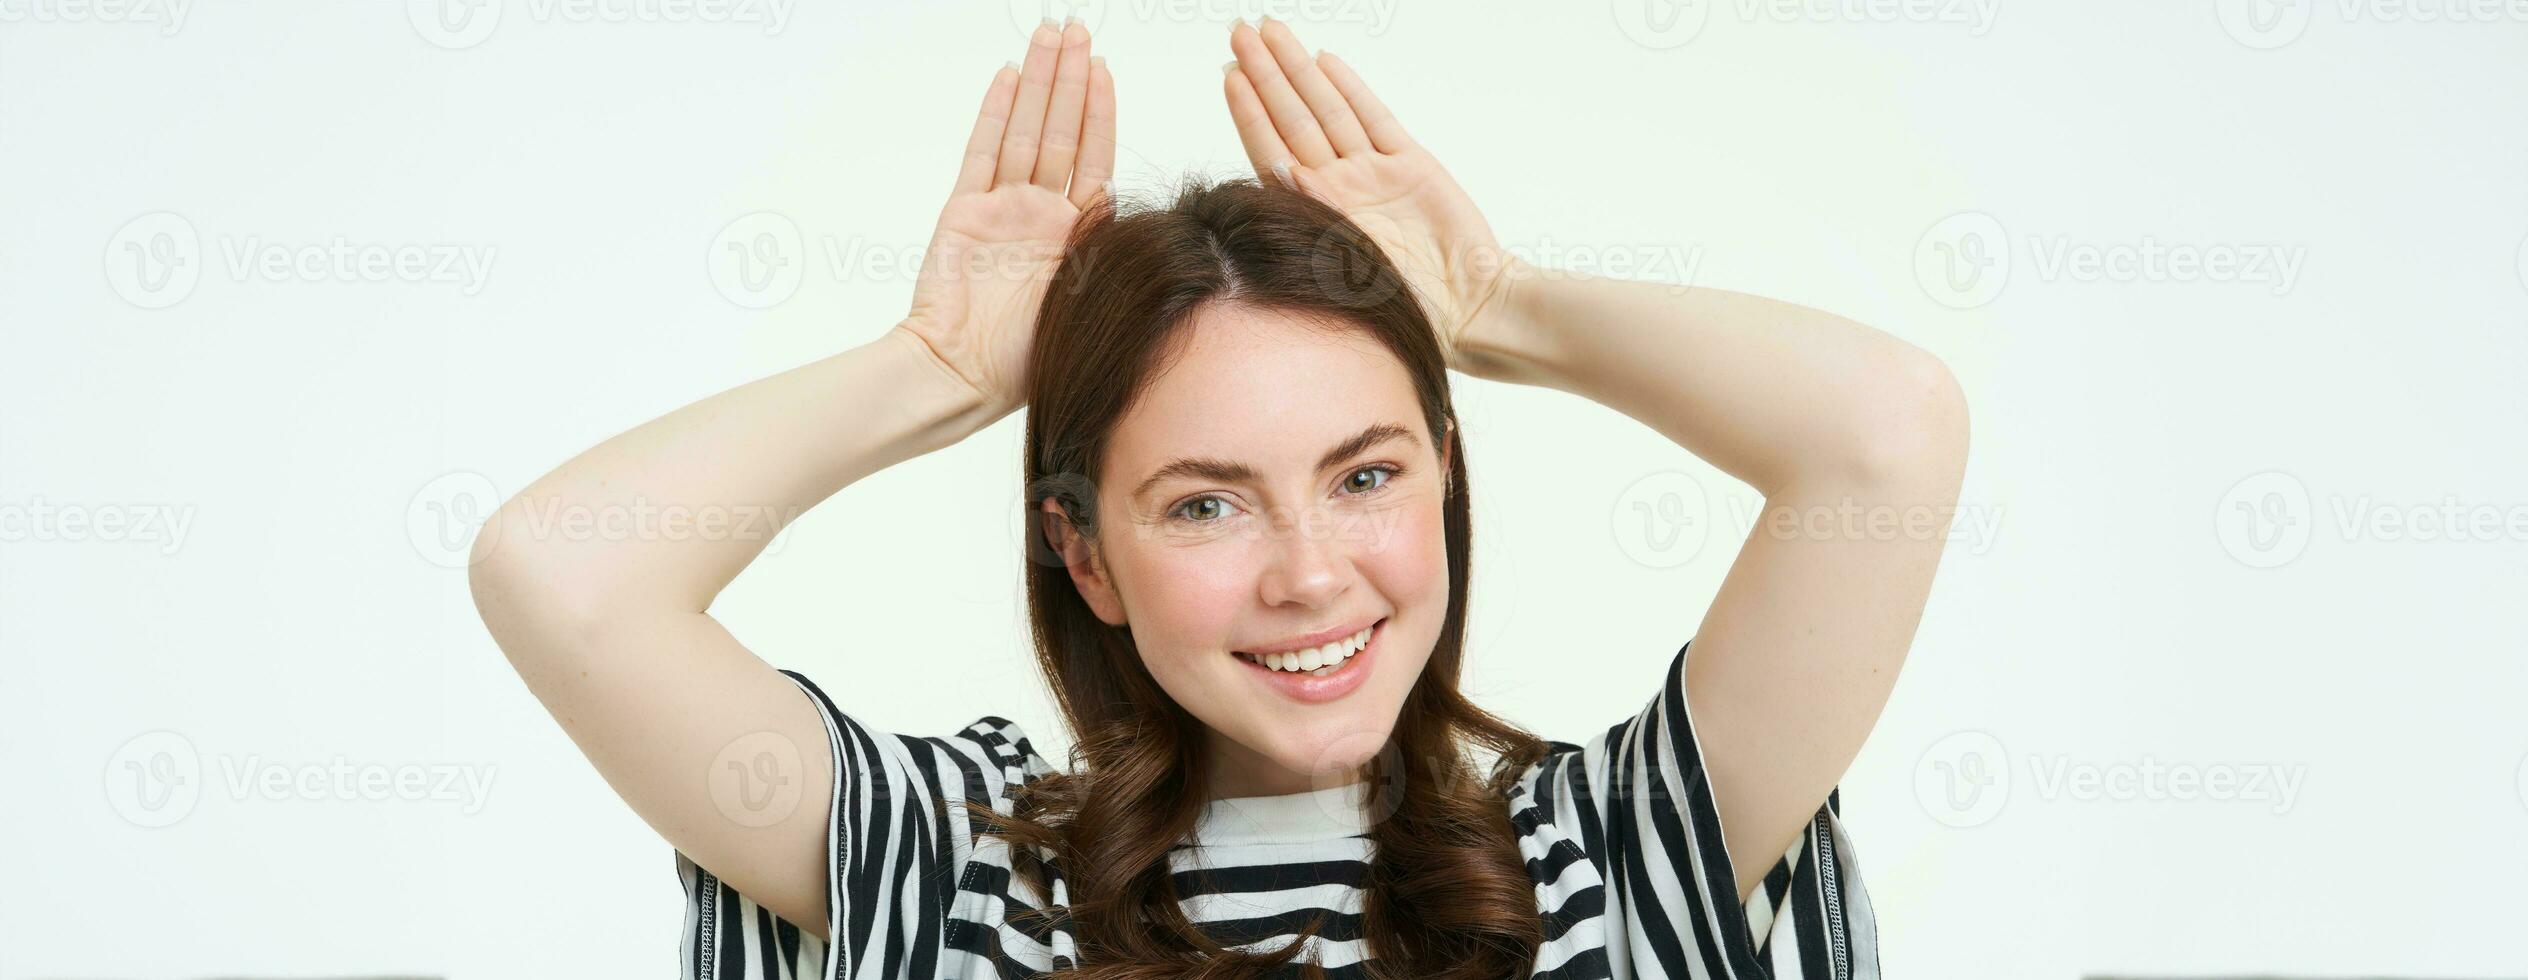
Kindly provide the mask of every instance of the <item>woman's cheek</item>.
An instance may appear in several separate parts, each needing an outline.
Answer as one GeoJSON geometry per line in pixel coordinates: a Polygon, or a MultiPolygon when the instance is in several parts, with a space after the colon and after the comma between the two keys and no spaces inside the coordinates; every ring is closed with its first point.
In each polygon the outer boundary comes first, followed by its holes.
{"type": "Polygon", "coordinates": [[[1376,570],[1372,580],[1396,603],[1447,595],[1448,579],[1444,518],[1438,498],[1417,498],[1393,509],[1367,539],[1375,544],[1361,552],[1366,563],[1376,570]]]}
{"type": "Polygon", "coordinates": [[[1140,579],[1146,583],[1132,616],[1168,639],[1168,649],[1208,649],[1229,633],[1242,597],[1251,602],[1254,578],[1242,568],[1242,561],[1220,549],[1172,549],[1148,562],[1140,579]]]}

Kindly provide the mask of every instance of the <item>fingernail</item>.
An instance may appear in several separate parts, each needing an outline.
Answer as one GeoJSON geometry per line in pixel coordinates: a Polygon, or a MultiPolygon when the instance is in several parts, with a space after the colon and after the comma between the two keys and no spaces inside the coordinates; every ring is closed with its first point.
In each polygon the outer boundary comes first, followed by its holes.
{"type": "Polygon", "coordinates": [[[1234,58],[1222,65],[1224,75],[1233,74],[1237,72],[1239,68],[1239,64],[1234,58]]]}
{"type": "Polygon", "coordinates": [[[1013,60],[1005,62],[1005,67],[1013,71],[1017,71],[1021,70],[1018,62],[1013,60]]]}
{"type": "Polygon", "coordinates": [[[1089,63],[1092,69],[1102,68],[1105,63],[1105,57],[1102,55],[1094,55],[1089,59],[1089,63]]]}
{"type": "Polygon", "coordinates": [[[1292,181],[1290,170],[1290,165],[1286,162],[1278,162],[1272,166],[1272,171],[1281,182],[1289,185],[1292,181]]]}

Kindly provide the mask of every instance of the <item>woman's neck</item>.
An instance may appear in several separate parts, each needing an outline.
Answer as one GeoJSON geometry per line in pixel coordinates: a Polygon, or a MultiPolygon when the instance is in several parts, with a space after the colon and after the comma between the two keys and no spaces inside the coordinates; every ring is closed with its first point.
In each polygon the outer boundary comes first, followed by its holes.
{"type": "Polygon", "coordinates": [[[1357,768],[1311,773],[1291,769],[1233,740],[1212,732],[1209,739],[1209,769],[1208,799],[1289,795],[1356,783],[1366,778],[1366,774],[1357,768]]]}

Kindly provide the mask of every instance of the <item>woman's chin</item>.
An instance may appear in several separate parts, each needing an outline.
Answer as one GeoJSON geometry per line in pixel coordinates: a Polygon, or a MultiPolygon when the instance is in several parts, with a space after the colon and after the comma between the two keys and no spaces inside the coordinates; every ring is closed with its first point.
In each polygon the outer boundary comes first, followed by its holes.
{"type": "Polygon", "coordinates": [[[1360,770],[1371,762],[1387,744],[1391,732],[1385,728],[1338,727],[1327,731],[1310,733],[1284,732],[1265,754],[1288,772],[1307,774],[1315,788],[1340,785],[1360,778],[1360,770]]]}

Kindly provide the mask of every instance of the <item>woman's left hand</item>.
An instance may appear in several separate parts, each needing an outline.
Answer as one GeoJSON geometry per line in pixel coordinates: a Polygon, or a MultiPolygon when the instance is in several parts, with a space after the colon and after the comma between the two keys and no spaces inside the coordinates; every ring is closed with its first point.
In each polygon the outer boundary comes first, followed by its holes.
{"type": "Polygon", "coordinates": [[[1267,16],[1260,30],[1241,21],[1232,28],[1231,46],[1238,59],[1224,68],[1226,101],[1245,148],[1259,175],[1286,174],[1288,183],[1337,208],[1375,239],[1416,290],[1453,368],[1483,377],[1481,358],[1468,356],[1468,337],[1500,329],[1505,287],[1516,271],[1516,260],[1503,251],[1474,203],[1430,152],[1419,146],[1351,68],[1329,52],[1311,57],[1287,25],[1267,16]]]}

